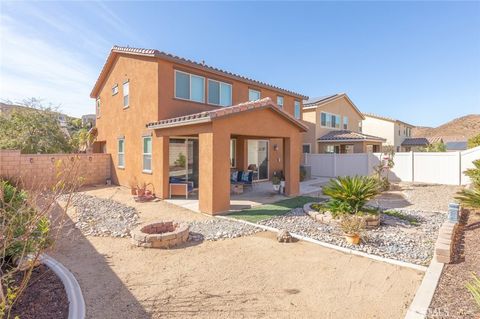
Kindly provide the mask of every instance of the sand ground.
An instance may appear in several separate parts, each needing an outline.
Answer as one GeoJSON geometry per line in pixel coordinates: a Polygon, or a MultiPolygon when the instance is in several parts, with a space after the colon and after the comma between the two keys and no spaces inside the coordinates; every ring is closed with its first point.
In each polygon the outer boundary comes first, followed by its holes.
{"type": "MultiPolygon", "coordinates": [[[[278,244],[273,233],[263,232],[252,236],[185,246],[176,249],[162,250],[133,247],[129,239],[102,237],[84,237],[78,230],[66,229],[63,238],[59,242],[53,255],[74,273],[81,286],[86,301],[88,318],[305,318],[403,318],[408,307],[423,276],[421,272],[342,253],[302,241],[289,244],[278,244]]],[[[109,197],[136,207],[142,222],[156,219],[194,220],[212,218],[162,202],[138,204],[134,202],[126,189],[119,187],[88,190],[87,193],[101,197],[109,197]]]]}

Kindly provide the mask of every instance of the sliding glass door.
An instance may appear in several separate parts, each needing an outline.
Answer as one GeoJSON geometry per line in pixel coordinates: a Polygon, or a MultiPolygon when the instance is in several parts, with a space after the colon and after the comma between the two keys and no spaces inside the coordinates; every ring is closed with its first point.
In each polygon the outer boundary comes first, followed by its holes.
{"type": "Polygon", "coordinates": [[[269,178],[268,159],[269,161],[268,153],[268,149],[269,144],[268,140],[248,140],[248,169],[249,169],[254,171],[254,180],[266,180],[269,178]]]}
{"type": "Polygon", "coordinates": [[[192,138],[171,138],[169,145],[169,176],[176,178],[182,181],[193,181],[195,189],[198,187],[199,165],[198,155],[199,157],[198,139],[192,138]]]}

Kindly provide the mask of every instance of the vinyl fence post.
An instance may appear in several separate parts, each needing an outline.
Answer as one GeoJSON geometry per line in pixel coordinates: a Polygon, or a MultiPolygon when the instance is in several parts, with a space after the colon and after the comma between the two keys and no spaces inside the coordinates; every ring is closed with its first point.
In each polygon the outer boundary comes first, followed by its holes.
{"type": "Polygon", "coordinates": [[[415,180],[414,175],[415,177],[414,167],[415,159],[414,152],[412,151],[410,152],[411,158],[411,182],[413,183],[415,180]]]}
{"type": "Polygon", "coordinates": [[[336,164],[336,153],[333,153],[333,176],[331,177],[337,177],[336,170],[337,172],[336,166],[337,162],[336,164]]]}

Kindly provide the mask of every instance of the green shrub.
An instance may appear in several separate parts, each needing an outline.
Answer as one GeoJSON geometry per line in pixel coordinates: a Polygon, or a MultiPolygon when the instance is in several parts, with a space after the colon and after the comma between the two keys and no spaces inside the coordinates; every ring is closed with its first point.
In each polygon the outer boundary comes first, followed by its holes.
{"type": "Polygon", "coordinates": [[[480,277],[475,274],[473,274],[473,280],[466,285],[467,288],[470,292],[474,298],[479,308],[480,308],[480,277]]]}
{"type": "Polygon", "coordinates": [[[475,168],[467,169],[464,173],[471,179],[472,183],[472,189],[464,189],[458,192],[456,198],[459,202],[465,206],[475,208],[480,208],[480,159],[473,162],[475,168]]]}
{"type": "Polygon", "coordinates": [[[331,197],[333,199],[326,204],[331,210],[345,213],[358,214],[362,212],[367,201],[378,195],[380,191],[378,182],[376,178],[368,176],[356,176],[352,177],[349,176],[345,177],[339,177],[336,179],[331,179],[329,183],[323,189],[324,194],[331,197]]]}
{"type": "Polygon", "coordinates": [[[49,233],[50,227],[50,223],[47,217],[42,215],[37,214],[36,210],[28,201],[27,193],[23,190],[19,190],[8,182],[4,181],[0,181],[0,194],[3,194],[3,199],[1,200],[0,215],[1,232],[4,239],[0,246],[3,251],[2,257],[3,261],[9,264],[21,257],[34,253],[46,248],[50,245],[49,233]]]}

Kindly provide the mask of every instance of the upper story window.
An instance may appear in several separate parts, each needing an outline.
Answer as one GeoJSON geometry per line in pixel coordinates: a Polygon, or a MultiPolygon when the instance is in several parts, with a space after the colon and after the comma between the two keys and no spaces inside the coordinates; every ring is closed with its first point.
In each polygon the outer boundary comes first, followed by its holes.
{"type": "Polygon", "coordinates": [[[214,80],[208,79],[208,103],[210,104],[224,106],[232,106],[232,85],[230,84],[214,80]]]}
{"type": "Polygon", "coordinates": [[[123,168],[125,167],[125,139],[123,138],[119,138],[118,141],[118,167],[123,168]]]}
{"type": "Polygon", "coordinates": [[[282,96],[277,96],[277,104],[279,108],[283,109],[284,101],[284,97],[282,96]]]}
{"type": "Polygon", "coordinates": [[[100,107],[101,103],[100,98],[97,98],[96,101],[96,111],[97,117],[100,116],[100,107]]]}
{"type": "Polygon", "coordinates": [[[348,129],[348,122],[349,120],[347,116],[344,116],[343,119],[343,129],[346,130],[348,129]]]}
{"type": "Polygon", "coordinates": [[[252,101],[259,100],[261,96],[260,91],[252,89],[249,89],[249,101],[252,101]]]}
{"type": "Polygon", "coordinates": [[[361,134],[362,130],[362,121],[359,121],[358,128],[358,132],[360,132],[361,134]]]}
{"type": "Polygon", "coordinates": [[[149,135],[148,137],[143,137],[143,151],[142,155],[143,159],[143,171],[148,173],[152,171],[152,139],[149,135]]]}
{"type": "Polygon", "coordinates": [[[178,98],[198,102],[205,103],[205,78],[203,77],[175,70],[175,97],[178,98]]]}
{"type": "Polygon", "coordinates": [[[127,81],[123,83],[123,104],[124,108],[128,107],[129,105],[129,81],[127,81]]]}
{"type": "Polygon", "coordinates": [[[324,112],[321,112],[321,126],[329,128],[340,128],[341,122],[341,117],[338,115],[328,113],[324,112]]]}
{"type": "Polygon", "coordinates": [[[294,104],[294,116],[296,119],[300,119],[301,117],[301,108],[300,103],[299,101],[295,101],[294,104]]]}
{"type": "Polygon", "coordinates": [[[118,84],[115,84],[112,88],[112,96],[117,94],[118,92],[118,84]]]}

